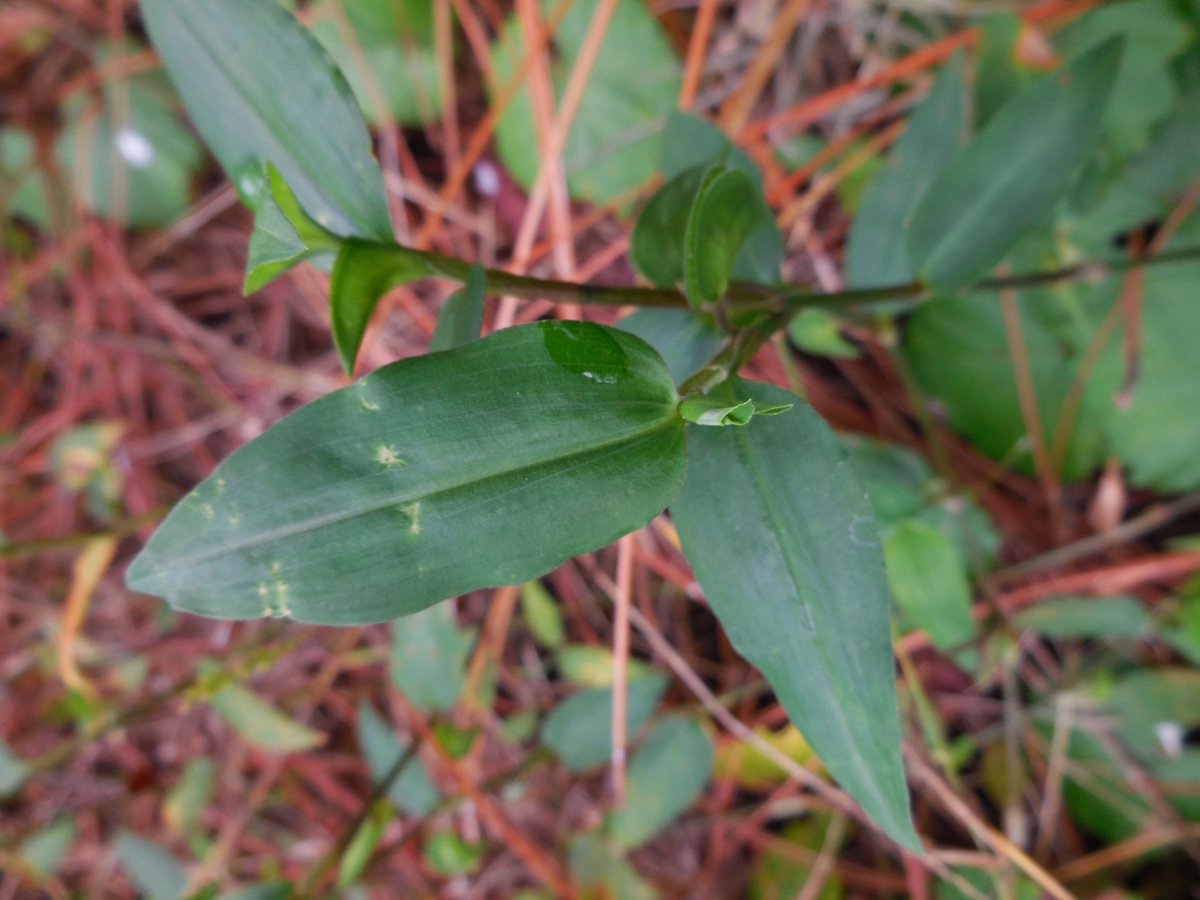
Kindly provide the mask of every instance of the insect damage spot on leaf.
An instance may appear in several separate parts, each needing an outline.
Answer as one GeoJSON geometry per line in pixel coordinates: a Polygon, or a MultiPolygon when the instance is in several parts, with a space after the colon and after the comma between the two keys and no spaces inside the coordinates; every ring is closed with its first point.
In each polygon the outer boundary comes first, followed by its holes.
{"type": "Polygon", "coordinates": [[[418,501],[413,503],[402,506],[401,511],[411,522],[408,530],[410,535],[420,535],[419,517],[420,507],[420,502],[418,501]]]}
{"type": "Polygon", "coordinates": [[[387,468],[407,465],[406,461],[399,456],[395,449],[394,445],[380,445],[377,449],[374,457],[376,461],[387,468]]]}

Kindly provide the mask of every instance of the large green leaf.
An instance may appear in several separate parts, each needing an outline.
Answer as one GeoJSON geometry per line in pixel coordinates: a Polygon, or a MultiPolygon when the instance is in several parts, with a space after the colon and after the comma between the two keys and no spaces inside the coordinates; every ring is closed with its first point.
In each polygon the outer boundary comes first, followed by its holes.
{"type": "Polygon", "coordinates": [[[912,113],[904,133],[897,142],[886,167],[872,180],[863,195],[848,236],[845,264],[847,286],[857,288],[897,285],[911,281],[913,276],[904,245],[907,221],[926,190],[961,146],[964,132],[963,71],[962,56],[959,52],[943,67],[927,97],[912,113]]]}
{"type": "Polygon", "coordinates": [[[140,7],[145,25],[198,130],[244,197],[261,191],[262,164],[273,162],[308,213],[325,229],[341,236],[358,235],[391,241],[392,235],[380,169],[371,154],[370,136],[349,86],[320,44],[277,0],[142,0],[140,7]]]}
{"type": "MultiPolygon", "coordinates": [[[[618,0],[566,142],[562,159],[571,196],[600,203],[642,183],[654,175],[658,135],[665,117],[675,108],[680,76],[679,65],[667,39],[651,12],[640,0],[618,0]]],[[[525,188],[531,187],[538,168],[537,140],[528,92],[522,88],[497,126],[496,139],[498,153],[515,180],[525,188]]],[[[593,16],[598,0],[574,0],[554,34],[555,55],[550,72],[556,95],[560,98],[593,16]]],[[[514,73],[525,52],[516,20],[510,17],[493,47],[492,59],[499,82],[503,83],[514,73]]],[[[553,5],[546,0],[544,11],[553,5]]]]}
{"type": "Polygon", "coordinates": [[[1105,4],[1070,23],[1056,37],[1056,42],[1065,58],[1073,59],[1100,43],[1116,35],[1125,35],[1126,44],[1113,89],[1111,103],[1105,117],[1104,127],[1106,139],[1119,154],[1126,154],[1145,146],[1151,125],[1169,114],[1176,100],[1176,90],[1169,67],[1170,61],[1192,40],[1193,32],[1165,0],[1127,0],[1123,2],[1105,4]]]}
{"type": "Polygon", "coordinates": [[[373,122],[377,119],[367,79],[374,79],[373,89],[380,92],[392,116],[398,123],[416,125],[440,110],[437,77],[437,62],[434,46],[432,4],[426,0],[324,0],[315,7],[310,28],[338,64],[353,89],[368,120],[373,122]],[[346,35],[336,10],[339,3],[352,34],[346,35]],[[359,45],[352,51],[345,43],[348,36],[359,45]]]}
{"type": "Polygon", "coordinates": [[[900,757],[900,729],[893,680],[889,603],[879,533],[863,490],[837,438],[820,417],[797,397],[772,386],[735,381],[728,391],[735,398],[794,404],[795,408],[777,417],[756,418],[743,428],[688,427],[688,472],[683,491],[670,508],[684,549],[709,604],[740,654],[762,671],[795,724],[829,770],[881,828],[906,847],[920,850],[909,816],[907,792],[900,757]]]}
{"type": "Polygon", "coordinates": [[[633,335],[586,322],[546,322],[506,329],[459,349],[402,360],[302,408],[235,453],[174,509],[127,572],[129,587],[164,597],[180,609],[228,619],[287,614],[301,621],[341,624],[386,621],[473,589],[528,581],[578,553],[595,549],[646,523],[675,497],[685,469],[684,431],[670,374],[654,350],[633,335]]]}
{"type": "Polygon", "coordinates": [[[1093,154],[1121,56],[1123,40],[1115,37],[1084,53],[1059,73],[1050,73],[1004,106],[975,138],[945,167],[914,210],[905,241],[911,263],[920,280],[944,291],[962,288],[988,272],[1027,232],[1044,223],[1061,197],[1065,194],[1089,157],[1093,154]]]}

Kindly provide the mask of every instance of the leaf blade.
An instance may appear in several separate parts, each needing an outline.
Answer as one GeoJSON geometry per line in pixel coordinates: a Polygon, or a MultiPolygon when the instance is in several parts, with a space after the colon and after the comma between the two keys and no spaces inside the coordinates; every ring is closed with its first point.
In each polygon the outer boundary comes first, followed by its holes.
{"type": "Polygon", "coordinates": [[[686,555],[711,607],[739,652],[765,675],[788,714],[822,761],[878,825],[903,846],[920,851],[909,817],[907,793],[900,758],[900,730],[894,690],[888,602],[881,551],[869,505],[836,437],[810,407],[788,392],[766,385],[735,381],[731,387],[732,396],[772,403],[792,403],[796,408],[781,416],[753,420],[744,428],[689,427],[688,480],[670,509],[686,555]]]}
{"type": "Polygon", "coordinates": [[[276,0],[192,0],[186,4],[170,0],[145,0],[140,7],[148,32],[196,126],[235,185],[248,170],[256,173],[267,160],[275,164],[304,206],[319,224],[340,236],[361,235],[389,241],[392,236],[381,173],[370,149],[370,138],[354,97],[339,70],[313,36],[276,0]]]}
{"type": "Polygon", "coordinates": [[[572,556],[601,546],[642,525],[664,508],[683,482],[684,434],[669,373],[653,349],[630,334],[588,323],[546,322],[504,330],[457,350],[402,360],[295,412],[224,462],[207,481],[177,506],[126,573],[130,588],[165,597],[179,609],[230,619],[289,614],[296,620],[343,624],[394,619],[475,588],[527,582],[572,556]]]}
{"type": "Polygon", "coordinates": [[[1021,238],[1045,220],[1094,150],[1113,85],[1124,41],[1118,38],[1104,42],[1076,59],[1061,72],[1047,75],[1003,107],[977,136],[943,169],[913,213],[906,240],[910,261],[919,279],[938,290],[953,291],[968,285],[995,265],[1021,238]]]}

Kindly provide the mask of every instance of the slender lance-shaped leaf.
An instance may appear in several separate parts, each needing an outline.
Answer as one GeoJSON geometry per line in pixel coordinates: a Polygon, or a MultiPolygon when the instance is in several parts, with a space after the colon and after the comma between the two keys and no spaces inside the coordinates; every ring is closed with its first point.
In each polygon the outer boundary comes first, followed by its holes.
{"type": "Polygon", "coordinates": [[[343,367],[347,373],[351,373],[370,317],[382,296],[390,290],[414,280],[435,274],[424,256],[395,244],[383,244],[351,238],[343,243],[332,272],[330,284],[330,307],[333,338],[343,367]]]}
{"type": "Polygon", "coordinates": [[[457,348],[478,339],[481,331],[484,312],[486,275],[483,268],[477,264],[472,264],[464,287],[450,296],[443,304],[438,316],[434,333],[430,341],[429,350],[433,352],[457,348]]]}
{"type": "Polygon", "coordinates": [[[876,287],[906,283],[912,280],[912,273],[904,246],[905,224],[926,190],[961,146],[964,122],[963,58],[959,51],[943,66],[928,95],[910,116],[907,127],[897,142],[886,167],[870,183],[864,192],[848,236],[845,265],[847,286],[857,288],[876,287]]]}
{"type": "Polygon", "coordinates": [[[589,322],[547,322],[507,329],[456,350],[401,360],[302,408],[235,453],[174,509],[127,572],[129,587],[164,597],[177,608],[232,620],[283,614],[302,621],[338,624],[377,622],[408,614],[469,590],[528,581],[573,556],[605,545],[648,521],[668,504],[682,485],[685,463],[683,420],[677,414],[678,397],[666,367],[651,347],[632,335],[589,322]]]}
{"type": "Polygon", "coordinates": [[[889,606],[880,538],[868,501],[839,441],[820,417],[796,396],[775,387],[735,380],[724,390],[730,399],[795,405],[787,414],[753,420],[743,428],[688,427],[688,470],[684,489],[670,507],[684,550],[709,603],[738,651],[764,674],[790,717],[828,769],[885,832],[904,847],[920,852],[920,846],[910,821],[906,785],[901,763],[899,721],[893,683],[889,606]]]}
{"type": "Polygon", "coordinates": [[[199,131],[244,197],[261,190],[261,167],[268,159],[275,164],[310,215],[323,227],[340,236],[358,235],[383,240],[393,239],[381,173],[371,153],[369,133],[351,90],[330,57],[308,30],[275,0],[144,0],[139,5],[150,36],[199,131]]]}
{"type": "Polygon", "coordinates": [[[942,172],[925,193],[914,213],[906,235],[909,258],[919,279],[934,288],[948,291],[965,287],[992,268],[1024,236],[1045,221],[1095,150],[1122,52],[1123,38],[1109,40],[1084,53],[1061,71],[1047,75],[1004,106],[942,172]]]}

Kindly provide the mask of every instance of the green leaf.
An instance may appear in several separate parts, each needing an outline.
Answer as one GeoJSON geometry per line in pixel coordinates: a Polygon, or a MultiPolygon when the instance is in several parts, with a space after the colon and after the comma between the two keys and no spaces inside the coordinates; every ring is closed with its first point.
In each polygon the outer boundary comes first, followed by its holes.
{"type": "Polygon", "coordinates": [[[114,843],[123,868],[139,893],[148,900],[181,900],[187,884],[187,875],[183,866],[167,851],[155,843],[123,830],[117,833],[114,843]]]}
{"type": "Polygon", "coordinates": [[[932,479],[932,474],[923,457],[913,451],[901,446],[885,444],[859,435],[847,435],[842,438],[843,444],[866,490],[876,517],[883,524],[889,524],[916,512],[925,502],[927,486],[932,479]]]}
{"type": "Polygon", "coordinates": [[[277,0],[143,0],[139,7],[151,39],[199,131],[231,179],[246,194],[245,174],[256,180],[264,162],[271,160],[316,223],[339,236],[357,235],[387,241],[393,237],[380,170],[373,157],[367,128],[348,85],[321,45],[277,0]]]}
{"type": "Polygon", "coordinates": [[[627,770],[626,804],[609,815],[606,829],[617,844],[629,848],[642,845],[689,807],[703,791],[712,771],[713,753],[710,738],[695,720],[681,716],[667,716],[658,723],[634,753],[627,770]]]}
{"type": "MultiPolygon", "coordinates": [[[[615,677],[615,659],[611,650],[604,646],[577,644],[570,644],[559,648],[556,654],[557,667],[563,679],[585,687],[607,687],[612,685],[615,677]]],[[[649,674],[655,671],[652,665],[632,657],[627,662],[628,676],[631,681],[649,674]]]]}
{"type": "Polygon", "coordinates": [[[912,214],[905,243],[917,278],[936,289],[950,291],[965,287],[986,273],[1029,231],[1043,224],[1094,151],[1112,88],[1124,41],[1118,38],[1104,42],[1080,56],[1061,72],[1048,74],[1003,107],[977,136],[942,170],[912,214]]]}
{"type": "MultiPolygon", "coordinates": [[[[618,0],[567,138],[563,159],[569,192],[575,198],[601,203],[639,185],[654,175],[662,120],[675,108],[681,70],[668,40],[650,10],[638,0],[618,0]]],[[[528,91],[522,87],[498,124],[495,135],[498,154],[517,183],[528,191],[536,176],[539,155],[531,149],[538,146],[528,91]]],[[[574,0],[555,32],[550,75],[556,99],[559,103],[597,5],[597,0],[574,0]]],[[[526,54],[515,17],[509,17],[492,49],[492,59],[498,84],[505,84],[526,54]]],[[[543,0],[543,11],[548,12],[553,3],[543,0]]]]}
{"type": "Polygon", "coordinates": [[[292,893],[292,885],[285,881],[273,880],[247,885],[221,895],[219,900],[285,900],[292,893]]]}
{"type": "Polygon", "coordinates": [[[392,643],[391,666],[393,684],[418,708],[437,711],[449,710],[456,703],[465,679],[467,660],[475,640],[475,629],[460,629],[457,624],[453,604],[442,603],[392,622],[392,643]]]}
{"type": "Polygon", "coordinates": [[[370,859],[388,825],[395,817],[395,811],[387,801],[376,801],[371,807],[365,820],[361,823],[341,856],[336,884],[339,890],[343,890],[358,880],[370,859]]]}
{"type": "Polygon", "coordinates": [[[521,605],[526,625],[538,643],[545,647],[552,648],[560,647],[565,641],[565,630],[561,614],[556,603],[539,580],[530,580],[521,587],[521,605]]]}
{"type": "Polygon", "coordinates": [[[1024,611],[1014,618],[1014,623],[1018,628],[1031,630],[1042,635],[1053,637],[1103,638],[1136,638],[1149,634],[1151,622],[1136,598],[1131,596],[1119,596],[1094,598],[1066,596],[1047,599],[1024,611]]]}
{"type": "MultiPolygon", "coordinates": [[[[569,772],[583,772],[608,761],[611,755],[612,711],[612,687],[579,690],[555,705],[543,723],[541,733],[542,742],[556,753],[569,772]]],[[[656,672],[632,680],[627,684],[627,733],[634,734],[651,715],[665,692],[669,680],[661,673],[656,672]]]]}
{"type": "MultiPolygon", "coordinates": [[[[378,786],[408,747],[402,745],[392,727],[381,718],[367,701],[363,700],[358,705],[357,734],[359,745],[367,761],[372,783],[378,786]]],[[[422,817],[429,814],[443,798],[419,756],[414,756],[404,767],[388,788],[387,796],[401,810],[410,815],[422,817]]]]}
{"type": "Polygon", "coordinates": [[[999,12],[988,15],[980,24],[980,36],[976,49],[974,98],[974,130],[981,130],[992,117],[1013,97],[1029,86],[1036,74],[1028,68],[1019,65],[1014,53],[1023,26],[1019,17],[1011,12],[999,12]]]}
{"type": "MultiPolygon", "coordinates": [[[[1200,307],[1195,300],[1200,267],[1197,261],[1150,268],[1142,275],[1143,301],[1141,316],[1141,371],[1126,409],[1115,409],[1105,396],[1104,407],[1108,414],[1103,426],[1113,452],[1128,466],[1131,483],[1170,492],[1192,490],[1200,485],[1200,417],[1193,412],[1200,408],[1200,357],[1195,350],[1195,337],[1200,331],[1200,307]]],[[[1200,215],[1193,215],[1182,225],[1168,249],[1180,249],[1200,245],[1200,215]]]]}
{"type": "Polygon", "coordinates": [[[1114,182],[1110,184],[1093,206],[1060,222],[1058,231],[1070,240],[1084,257],[1112,254],[1112,239],[1118,235],[1163,217],[1172,208],[1200,170],[1200,93],[1193,93],[1182,101],[1174,114],[1154,129],[1149,146],[1128,163],[1114,182]]]}
{"type": "Polygon", "coordinates": [[[36,151],[34,139],[25,129],[17,127],[2,127],[0,131],[0,210],[5,216],[22,218],[43,231],[50,228],[49,195],[44,176],[36,166],[36,151]]]}
{"type": "Polygon", "coordinates": [[[665,178],[671,180],[688,169],[698,168],[705,169],[714,164],[722,164],[728,168],[743,172],[753,179],[761,191],[762,178],[757,166],[745,152],[738,147],[716,126],[705,119],[673,109],[668,116],[659,147],[659,164],[665,178]]]}
{"type": "Polygon", "coordinates": [[[379,125],[371,98],[373,90],[380,92],[392,117],[401,125],[418,125],[440,112],[441,103],[438,89],[437,60],[434,48],[432,5],[426,0],[326,0],[313,7],[310,27],[345,75],[368,121],[379,125]],[[352,32],[347,36],[336,12],[339,2],[352,32]],[[347,47],[345,37],[352,37],[353,50],[347,47]]]}
{"type": "MultiPolygon", "coordinates": [[[[1182,667],[1137,670],[1123,677],[1113,688],[1109,702],[1120,718],[1119,734],[1123,742],[1141,759],[1153,767],[1180,753],[1172,754],[1164,744],[1162,730],[1163,724],[1172,724],[1185,735],[1200,724],[1200,670],[1182,667]]],[[[1182,750],[1183,755],[1200,756],[1200,752],[1190,747],[1182,750]]]]}
{"type": "Polygon", "coordinates": [[[429,866],[435,871],[444,875],[454,875],[460,873],[473,871],[481,861],[486,849],[485,843],[469,844],[453,831],[438,831],[430,836],[425,846],[424,857],[429,866]]]}
{"type": "Polygon", "coordinates": [[[19,858],[30,871],[40,879],[48,877],[57,871],[66,852],[74,841],[76,836],[76,827],[71,819],[60,819],[28,836],[20,845],[18,851],[19,858]]]}
{"type": "Polygon", "coordinates": [[[99,216],[119,217],[133,228],[166,227],[184,213],[190,201],[190,180],[201,159],[201,147],[190,132],[175,119],[171,94],[149,76],[141,76],[107,87],[104,106],[98,115],[89,112],[85,96],[79,95],[66,105],[67,126],[55,146],[59,161],[73,176],[76,190],[85,205],[99,216]],[[123,89],[126,95],[118,102],[116,92],[123,89]],[[116,110],[124,111],[118,120],[116,110]]]}
{"type": "Polygon", "coordinates": [[[731,425],[742,426],[748,423],[754,415],[775,415],[786,412],[793,404],[770,404],[748,400],[737,403],[704,395],[693,395],[683,400],[680,405],[680,414],[686,421],[705,426],[724,426],[731,425]]]}
{"type": "Polygon", "coordinates": [[[486,275],[484,270],[479,264],[471,264],[464,287],[447,298],[440,309],[434,333],[429,344],[430,352],[453,349],[479,339],[482,326],[484,312],[486,275]]]}
{"type": "Polygon", "coordinates": [[[936,648],[947,650],[973,641],[975,634],[975,623],[972,615],[970,585],[965,562],[955,546],[937,528],[911,520],[898,522],[885,533],[883,544],[888,583],[894,600],[912,625],[925,630],[936,648]]]}
{"type": "Polygon", "coordinates": [[[15,794],[23,785],[30,773],[26,765],[11,749],[5,742],[0,741],[0,799],[5,799],[15,794]]]}
{"type": "Polygon", "coordinates": [[[692,310],[644,308],[638,310],[616,323],[618,328],[640,337],[652,346],[664,359],[675,382],[679,384],[711,360],[721,347],[726,336],[716,325],[711,315],[692,310]]]}
{"type": "Polygon", "coordinates": [[[289,753],[302,751],[319,745],[324,739],[322,734],[304,727],[291,719],[240,684],[229,684],[216,693],[210,700],[210,704],[235,732],[248,742],[264,750],[277,753],[289,753]]]}
{"type": "Polygon", "coordinates": [[[859,347],[841,336],[841,320],[826,310],[811,307],[801,311],[798,315],[794,317],[788,327],[788,334],[799,348],[810,354],[838,358],[859,358],[863,355],[859,347]]]}
{"type": "Polygon", "coordinates": [[[259,289],[304,259],[309,259],[318,265],[331,264],[340,247],[340,240],[309,218],[275,166],[268,160],[264,166],[264,186],[254,220],[254,229],[249,240],[243,294],[248,294],[259,289]]]}
{"type": "Polygon", "coordinates": [[[629,259],[637,271],[652,284],[661,287],[673,287],[683,281],[684,263],[684,242],[687,225],[697,191],[704,177],[705,168],[695,167],[683,171],[658,189],[640,213],[630,236],[629,259]]]}
{"type": "Polygon", "coordinates": [[[1171,4],[1162,0],[1128,0],[1093,9],[1069,24],[1054,39],[1064,57],[1074,59],[1101,43],[1119,35],[1126,38],[1125,48],[1116,76],[1111,102],[1104,119],[1105,138],[1116,152],[1123,155],[1139,150],[1147,143],[1151,127],[1170,113],[1176,102],[1176,90],[1169,66],[1171,62],[1194,38],[1194,31],[1175,12],[1171,4]]]}
{"type": "Polygon", "coordinates": [[[356,239],[349,239],[343,242],[332,271],[330,286],[331,326],[335,345],[345,372],[351,373],[371,315],[383,295],[393,289],[416,279],[436,274],[425,257],[421,253],[393,244],[384,244],[356,239]]]}
{"type": "MultiPolygon", "coordinates": [[[[955,54],[941,69],[928,95],[912,112],[904,132],[897,141],[885,168],[874,177],[864,192],[847,238],[845,269],[847,287],[866,288],[904,284],[914,279],[904,244],[908,221],[925,192],[961,147],[965,130],[963,92],[963,61],[961,52],[955,54]]],[[[793,322],[793,336],[801,346],[806,346],[795,333],[799,318],[793,322]]]]}
{"type": "Polygon", "coordinates": [[[739,653],[763,673],[792,720],[832,774],[894,840],[914,850],[920,847],[909,818],[907,792],[900,757],[900,729],[894,689],[889,608],[880,539],[868,502],[838,440],[820,417],[798,398],[777,388],[735,380],[729,390],[731,398],[795,404],[785,416],[758,419],[739,429],[688,428],[688,471],[683,491],[670,507],[684,550],[709,603],[739,653]]]}
{"type": "Polygon", "coordinates": [[[508,328],[460,349],[398,361],[295,412],[234,454],[173,510],[126,573],[130,588],[165,597],[172,605],[200,614],[239,619],[285,614],[302,621],[342,624],[387,621],[471,590],[536,578],[574,555],[596,549],[645,524],[675,496],[682,482],[685,465],[684,433],[669,373],[653,349],[631,334],[590,323],[559,321],[508,328]]]}
{"type": "Polygon", "coordinates": [[[684,281],[689,302],[694,306],[718,299],[725,294],[735,261],[748,237],[764,225],[774,229],[774,221],[760,190],[751,178],[742,172],[718,166],[708,171],[701,182],[687,220],[683,254],[684,281]]]}
{"type": "MultiPolygon", "coordinates": [[[[903,351],[923,396],[941,403],[949,426],[966,437],[987,456],[1007,462],[1019,471],[1032,473],[1033,467],[1003,318],[997,294],[976,294],[965,298],[939,299],[920,305],[905,324],[903,351]]],[[[1023,291],[1017,294],[1022,334],[1030,362],[1029,373],[1035,389],[1043,432],[1049,440],[1054,433],[1080,357],[1093,329],[1115,297],[1120,281],[1113,279],[1097,285],[1076,284],[1045,291],[1023,291]],[[1078,337],[1064,339],[1047,319],[1059,313],[1072,320],[1082,319],[1084,325],[1078,337]]],[[[1087,397],[1074,421],[1061,472],[1067,480],[1085,477],[1104,457],[1105,412],[1087,397]]],[[[1106,380],[1103,362],[1092,378],[1098,400],[1106,380]]]]}
{"type": "Polygon", "coordinates": [[[572,874],[579,883],[597,897],[614,898],[621,900],[657,900],[658,894],[651,885],[641,878],[625,857],[621,849],[599,832],[575,835],[571,838],[568,850],[568,864],[572,874]]]}
{"type": "Polygon", "coordinates": [[[212,798],[216,770],[213,761],[202,756],[188,761],[179,780],[164,799],[162,806],[162,818],[170,830],[181,835],[191,831],[201,814],[212,798]]]}

